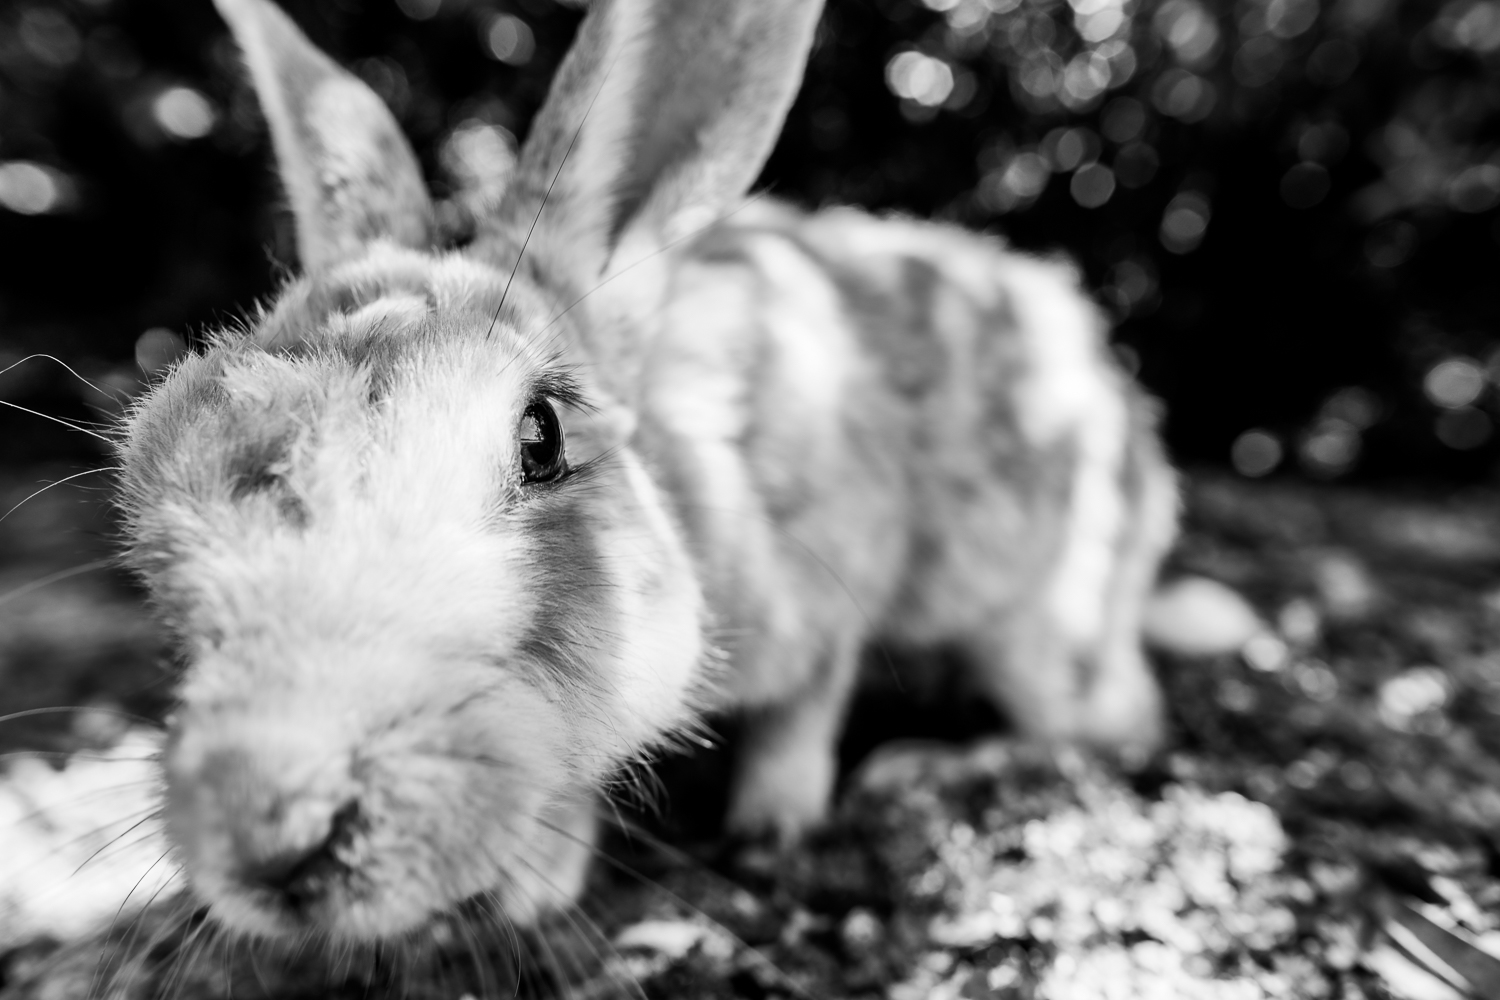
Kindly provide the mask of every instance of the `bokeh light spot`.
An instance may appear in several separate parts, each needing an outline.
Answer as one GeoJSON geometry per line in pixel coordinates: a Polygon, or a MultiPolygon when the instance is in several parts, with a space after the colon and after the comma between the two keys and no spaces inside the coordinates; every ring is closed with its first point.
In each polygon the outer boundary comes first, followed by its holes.
{"type": "Polygon", "coordinates": [[[1036,198],[1045,188],[1051,174],[1047,162],[1038,152],[1027,150],[1015,154],[1001,167],[987,172],[981,182],[979,193],[981,203],[991,211],[1003,213],[1023,207],[1036,198]]]}
{"type": "Polygon", "coordinates": [[[190,140],[204,137],[212,131],[217,117],[213,107],[204,96],[195,89],[185,86],[172,86],[161,91],[152,101],[151,114],[158,127],[170,137],[179,140],[190,140]]]}
{"type": "Polygon", "coordinates": [[[1484,371],[1476,360],[1465,357],[1453,357],[1440,362],[1427,371],[1423,381],[1424,392],[1430,401],[1436,405],[1452,409],[1466,407],[1477,401],[1484,390],[1486,382],[1484,371]]]}
{"type": "Polygon", "coordinates": [[[1017,78],[1024,93],[1034,99],[1031,104],[1035,110],[1047,110],[1051,108],[1061,81],[1063,65],[1059,56],[1049,48],[1041,48],[1027,53],[1018,72],[1017,78]]]}
{"type": "Polygon", "coordinates": [[[1295,673],[1296,682],[1305,696],[1314,701],[1323,702],[1330,701],[1337,696],[1339,688],[1338,676],[1326,664],[1319,661],[1311,661],[1299,665],[1295,673]]]}
{"type": "Polygon", "coordinates": [[[1285,642],[1278,636],[1268,630],[1260,633],[1247,641],[1241,651],[1241,656],[1251,668],[1261,672],[1274,673],[1284,669],[1290,661],[1290,652],[1285,642]]]}
{"type": "Polygon", "coordinates": [[[1484,163],[1471,166],[1458,173],[1449,184],[1448,197],[1449,204],[1456,209],[1468,213],[1477,213],[1487,211],[1500,203],[1500,167],[1492,163],[1484,163]]]}
{"type": "Polygon", "coordinates": [[[1097,163],[1092,163],[1078,170],[1074,175],[1070,183],[1070,193],[1077,204],[1082,207],[1091,209],[1100,207],[1108,202],[1114,193],[1116,185],[1114,174],[1108,167],[1097,163]]]}
{"type": "Polygon", "coordinates": [[[1377,268],[1388,269],[1398,267],[1408,259],[1415,248],[1416,234],[1414,227],[1404,221],[1391,221],[1383,224],[1370,232],[1364,243],[1364,252],[1369,262],[1377,268]]]}
{"type": "Polygon", "coordinates": [[[1091,104],[1107,89],[1111,82],[1111,69],[1108,60],[1096,52],[1079,53],[1063,69],[1061,94],[1064,104],[1075,110],[1081,110],[1091,104]]]}
{"type": "Polygon", "coordinates": [[[360,77],[386,104],[398,117],[404,114],[411,101],[411,85],[404,68],[399,61],[389,57],[377,56],[359,61],[354,67],[360,77]]]}
{"type": "Polygon", "coordinates": [[[134,348],[134,358],[141,371],[147,375],[153,375],[166,369],[187,351],[187,346],[181,336],[171,330],[163,327],[157,327],[146,330],[137,338],[134,348]]]}
{"type": "Polygon", "coordinates": [[[26,51],[39,61],[57,69],[65,68],[78,59],[82,45],[78,31],[64,13],[55,7],[36,6],[26,10],[21,14],[17,28],[17,37],[26,51]]]}
{"type": "Polygon", "coordinates": [[[1120,5],[1107,4],[1085,13],[1080,7],[1075,7],[1075,23],[1080,36],[1084,41],[1092,43],[1102,42],[1115,36],[1127,22],[1126,13],[1120,5]]]}
{"type": "Polygon", "coordinates": [[[526,22],[513,15],[500,13],[488,20],[483,35],[486,50],[491,57],[507,65],[520,66],[528,64],[535,52],[535,41],[533,32],[526,22]]]}
{"type": "Polygon", "coordinates": [[[1210,114],[1216,102],[1217,92],[1213,85],[1202,77],[1183,69],[1173,69],[1165,72],[1158,79],[1152,90],[1153,103],[1162,113],[1186,123],[1194,123],[1202,120],[1210,114]]]}
{"type": "Polygon", "coordinates": [[[439,151],[439,163],[452,183],[478,207],[497,204],[512,176],[518,155],[515,137],[505,128],[476,119],[466,119],[457,126],[443,142],[439,151]]]}
{"type": "Polygon", "coordinates": [[[1236,52],[1232,67],[1236,80],[1247,87],[1256,88],[1266,86],[1276,79],[1286,61],[1282,45],[1274,36],[1258,35],[1244,42],[1236,52]]]}
{"type": "Polygon", "coordinates": [[[1164,212],[1159,235],[1164,247],[1174,253],[1185,254],[1197,248],[1205,236],[1211,217],[1211,210],[1208,200],[1201,192],[1185,191],[1174,197],[1164,212]]]}
{"type": "Polygon", "coordinates": [[[1128,82],[1134,75],[1138,67],[1138,61],[1134,47],[1127,43],[1124,39],[1117,38],[1105,42],[1096,49],[1097,54],[1108,62],[1110,69],[1110,88],[1119,88],[1128,82]]]}
{"type": "Polygon", "coordinates": [[[1256,428],[1244,432],[1235,439],[1231,448],[1231,461],[1236,471],[1245,476],[1255,478],[1267,475],[1279,466],[1283,458],[1283,447],[1278,437],[1267,430],[1256,428]]]}
{"type": "Polygon", "coordinates": [[[410,19],[424,21],[432,18],[438,13],[442,0],[396,0],[398,8],[410,19]]]}
{"type": "Polygon", "coordinates": [[[1187,65],[1197,66],[1207,64],[1215,53],[1220,35],[1218,27],[1212,15],[1195,0],[1167,0],[1157,11],[1153,21],[1156,32],[1168,45],[1177,59],[1187,65]]]}
{"type": "Polygon", "coordinates": [[[1300,443],[1299,456],[1305,469],[1314,475],[1323,478],[1333,478],[1348,472],[1355,464],[1362,450],[1361,431],[1348,421],[1333,417],[1326,417],[1317,421],[1304,435],[1300,443]]]}
{"type": "Polygon", "coordinates": [[[890,90],[898,96],[927,107],[937,107],[947,100],[954,88],[955,81],[952,68],[945,61],[909,49],[894,56],[886,66],[886,79],[890,90]]]}
{"type": "Polygon", "coordinates": [[[1115,157],[1113,166],[1120,184],[1127,188],[1139,188],[1149,183],[1155,176],[1159,166],[1159,158],[1154,148],[1143,142],[1135,141],[1124,146],[1115,157]]]}
{"type": "Polygon", "coordinates": [[[1335,163],[1343,157],[1349,146],[1348,131],[1336,122],[1325,122],[1318,124],[1310,125],[1303,129],[1297,139],[1297,151],[1300,159],[1328,164],[1335,163]]]}
{"type": "Polygon", "coordinates": [[[1321,407],[1321,415],[1345,421],[1361,431],[1367,430],[1380,420],[1384,413],[1384,406],[1378,396],[1369,389],[1359,386],[1349,386],[1341,389],[1331,395],[1321,407]]]}
{"type": "Polygon", "coordinates": [[[1378,704],[1380,717],[1387,726],[1402,731],[1411,731],[1419,717],[1429,713],[1438,713],[1447,705],[1451,692],[1451,683],[1446,673],[1436,666],[1421,666],[1408,669],[1384,682],[1379,689],[1378,704]]]}
{"type": "Polygon", "coordinates": [[[1101,147],[1098,136],[1086,127],[1053,129],[1043,140],[1038,151],[1049,160],[1054,170],[1061,172],[1069,172],[1095,161],[1098,157],[1101,147]]]}
{"type": "Polygon", "coordinates": [[[0,206],[12,212],[25,215],[41,215],[59,212],[71,206],[72,185],[66,175],[44,165],[28,161],[0,162],[0,206]]]}
{"type": "Polygon", "coordinates": [[[1455,450],[1466,451],[1481,447],[1492,438],[1494,428],[1492,420],[1484,411],[1474,407],[1464,407],[1443,411],[1435,420],[1434,433],[1443,444],[1455,450]]]}
{"type": "Polygon", "coordinates": [[[1149,258],[1131,257],[1119,261],[1112,267],[1109,282],[1104,291],[1114,302],[1122,314],[1129,314],[1154,301],[1158,290],[1158,280],[1149,258]]]}
{"type": "Polygon", "coordinates": [[[1303,162],[1293,166],[1283,176],[1279,185],[1281,197],[1286,204],[1293,208],[1304,209],[1310,208],[1322,202],[1327,195],[1331,186],[1331,182],[1328,170],[1319,164],[1310,162],[1303,162]]]}
{"type": "Polygon", "coordinates": [[[1342,38],[1331,38],[1319,44],[1309,58],[1306,67],[1309,80],[1318,85],[1326,87],[1338,86],[1348,81],[1358,66],[1360,56],[1358,48],[1349,40],[1342,38]]]}
{"type": "Polygon", "coordinates": [[[1277,37],[1285,39],[1293,38],[1306,32],[1316,21],[1319,11],[1319,0],[1270,0],[1265,12],[1266,27],[1277,37]]]}
{"type": "Polygon", "coordinates": [[[1500,4],[1490,0],[1455,0],[1444,7],[1433,25],[1433,36],[1447,48],[1464,49],[1481,54],[1488,54],[1500,49],[1500,4]]]}

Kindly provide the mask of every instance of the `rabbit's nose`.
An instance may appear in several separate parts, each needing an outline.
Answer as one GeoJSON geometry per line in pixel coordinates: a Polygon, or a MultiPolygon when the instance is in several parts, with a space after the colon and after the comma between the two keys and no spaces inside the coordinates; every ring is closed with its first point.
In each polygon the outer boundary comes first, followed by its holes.
{"type": "Polygon", "coordinates": [[[167,824],[195,881],[233,892],[235,888],[260,897],[261,903],[299,915],[327,899],[338,886],[348,884],[368,821],[346,759],[340,754],[314,754],[293,739],[262,735],[253,741],[230,734],[194,726],[167,754],[167,824]]]}
{"type": "Polygon", "coordinates": [[[277,895],[289,909],[299,913],[327,897],[332,889],[346,881],[352,872],[349,857],[358,834],[364,825],[358,800],[351,799],[330,810],[317,802],[297,803],[286,812],[276,841],[279,849],[262,857],[241,857],[241,878],[248,887],[269,890],[277,895]]]}

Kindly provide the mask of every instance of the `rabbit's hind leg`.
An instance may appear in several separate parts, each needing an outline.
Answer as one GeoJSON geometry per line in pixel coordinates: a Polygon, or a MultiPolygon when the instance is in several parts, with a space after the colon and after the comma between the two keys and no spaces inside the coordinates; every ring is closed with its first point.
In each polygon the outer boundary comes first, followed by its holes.
{"type": "Polygon", "coordinates": [[[1120,480],[1128,511],[1124,529],[1114,549],[1113,570],[1106,595],[1101,633],[1088,652],[1088,684],[1082,708],[1082,735],[1088,742],[1115,750],[1127,764],[1142,763],[1165,739],[1165,720],[1160,689],[1142,648],[1142,619],[1157,582],[1159,568],[1175,538],[1179,508],[1176,477],[1162,455],[1152,427],[1156,419],[1144,399],[1132,400],[1132,434],[1120,480]]]}
{"type": "Polygon", "coordinates": [[[974,663],[978,682],[1024,735],[1050,742],[1085,744],[1117,754],[1126,765],[1142,765],[1163,739],[1161,692],[1141,646],[1141,619],[1161,561],[1174,536],[1177,509],[1175,480],[1149,434],[1135,433],[1120,471],[1121,516],[1118,530],[1093,537],[1074,535],[1075,558],[1064,559],[1005,614],[990,616],[961,643],[974,663]]]}
{"type": "Polygon", "coordinates": [[[1091,648],[1079,650],[1068,634],[1036,607],[1019,608],[987,630],[970,636],[960,645],[982,691],[989,696],[1022,737],[1052,744],[1082,744],[1116,754],[1127,764],[1142,764],[1161,740],[1159,689],[1137,642],[1122,636],[1109,638],[1091,648]]]}

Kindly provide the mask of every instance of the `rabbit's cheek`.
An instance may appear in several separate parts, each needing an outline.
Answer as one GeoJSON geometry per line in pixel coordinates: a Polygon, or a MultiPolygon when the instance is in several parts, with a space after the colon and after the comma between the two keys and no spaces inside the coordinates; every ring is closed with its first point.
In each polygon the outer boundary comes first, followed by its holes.
{"type": "Polygon", "coordinates": [[[667,513],[668,503],[633,453],[623,453],[615,470],[616,486],[626,497],[613,505],[600,529],[599,544],[617,598],[621,643],[609,684],[621,710],[612,721],[621,745],[614,749],[617,756],[636,752],[689,719],[695,708],[695,687],[702,682],[705,647],[702,630],[703,598],[680,532],[667,513]]]}

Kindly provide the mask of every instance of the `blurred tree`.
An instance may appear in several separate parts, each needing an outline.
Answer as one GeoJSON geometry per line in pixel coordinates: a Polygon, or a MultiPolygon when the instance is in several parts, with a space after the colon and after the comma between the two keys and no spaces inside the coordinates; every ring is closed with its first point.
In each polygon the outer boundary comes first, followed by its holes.
{"type": "MultiPolygon", "coordinates": [[[[803,90],[763,180],[779,195],[808,204],[847,203],[945,218],[1002,233],[1024,249],[1069,253],[1119,322],[1118,349],[1170,406],[1169,441],[1184,461],[1231,462],[1248,476],[1289,468],[1315,475],[1489,477],[1496,461],[1500,368],[1500,295],[1495,294],[1500,192],[1500,0],[878,0],[831,0],[803,90]]],[[[207,0],[22,0],[0,10],[0,359],[46,349],[121,390],[172,355],[171,330],[195,336],[263,296],[294,254],[260,119],[223,28],[207,0]]],[[[331,0],[287,4],[311,36],[369,83],[390,104],[419,151],[454,240],[503,185],[516,147],[579,18],[579,8],[546,0],[331,0]]],[[[30,362],[0,377],[0,398],[73,418],[104,401],[53,367],[30,362]]],[[[21,414],[0,423],[0,459],[31,460],[92,447],[21,414]]]]}

